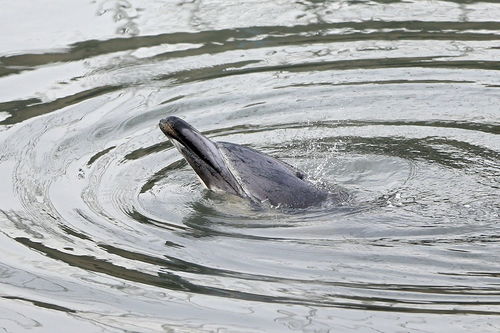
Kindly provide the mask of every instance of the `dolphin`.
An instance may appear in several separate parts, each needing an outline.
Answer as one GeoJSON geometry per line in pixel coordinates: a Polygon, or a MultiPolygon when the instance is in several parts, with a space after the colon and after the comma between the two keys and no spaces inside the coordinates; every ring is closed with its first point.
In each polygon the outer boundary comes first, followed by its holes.
{"type": "Polygon", "coordinates": [[[251,148],[228,142],[216,142],[209,139],[185,121],[175,116],[170,116],[159,121],[159,127],[183,156],[207,188],[214,191],[225,192],[245,198],[257,203],[268,203],[273,206],[293,208],[303,208],[320,204],[328,197],[328,191],[319,188],[309,181],[303,172],[284,162],[251,148]]]}

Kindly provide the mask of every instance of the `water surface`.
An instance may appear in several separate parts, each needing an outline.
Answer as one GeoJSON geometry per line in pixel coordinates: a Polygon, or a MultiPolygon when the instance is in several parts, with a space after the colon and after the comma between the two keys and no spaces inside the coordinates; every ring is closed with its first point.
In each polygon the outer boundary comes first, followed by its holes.
{"type": "Polygon", "coordinates": [[[500,4],[496,1],[231,1],[108,1],[5,2],[0,13],[0,240],[0,327],[5,331],[154,332],[498,332],[500,328],[500,4]],[[245,201],[204,190],[193,172],[157,127],[159,119],[169,115],[182,117],[212,139],[248,145],[303,169],[316,182],[345,188],[350,194],[349,202],[302,210],[256,209],[245,201]]]}

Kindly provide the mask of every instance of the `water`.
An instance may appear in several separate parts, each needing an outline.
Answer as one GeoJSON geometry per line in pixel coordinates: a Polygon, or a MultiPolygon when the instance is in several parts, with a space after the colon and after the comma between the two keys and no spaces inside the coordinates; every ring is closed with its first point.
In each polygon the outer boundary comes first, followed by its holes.
{"type": "Polygon", "coordinates": [[[500,332],[500,74],[500,4],[496,1],[232,1],[98,1],[4,2],[0,14],[0,220],[0,326],[3,331],[142,332],[500,332]],[[208,192],[157,127],[160,117],[177,114],[215,140],[245,144],[298,166],[319,183],[342,186],[351,194],[348,203],[301,210],[256,209],[243,200],[208,192]]]}

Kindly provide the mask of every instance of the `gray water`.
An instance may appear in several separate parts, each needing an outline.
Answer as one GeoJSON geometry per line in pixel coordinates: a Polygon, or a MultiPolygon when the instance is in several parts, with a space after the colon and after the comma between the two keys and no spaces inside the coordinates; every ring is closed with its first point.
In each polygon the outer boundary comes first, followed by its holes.
{"type": "Polygon", "coordinates": [[[131,1],[19,1],[2,1],[0,13],[0,326],[1,332],[369,332],[500,332],[500,3],[494,0],[400,1],[131,1]],[[317,183],[343,187],[349,194],[349,201],[302,210],[258,209],[244,200],[207,191],[158,128],[158,120],[170,114],[182,117],[212,139],[248,145],[303,169],[317,183]]]}

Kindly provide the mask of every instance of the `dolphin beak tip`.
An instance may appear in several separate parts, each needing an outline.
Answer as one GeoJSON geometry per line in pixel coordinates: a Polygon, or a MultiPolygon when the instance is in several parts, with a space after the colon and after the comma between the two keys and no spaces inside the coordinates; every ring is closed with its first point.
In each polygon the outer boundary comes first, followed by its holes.
{"type": "Polygon", "coordinates": [[[177,124],[181,121],[183,121],[179,118],[174,116],[169,116],[165,118],[164,118],[159,121],[159,126],[163,133],[168,136],[173,136],[176,131],[176,124],[177,124]]]}
{"type": "Polygon", "coordinates": [[[158,124],[160,128],[164,133],[165,131],[168,127],[168,121],[165,119],[161,119],[158,124]]]}
{"type": "Polygon", "coordinates": [[[187,133],[196,133],[197,131],[190,125],[182,119],[178,117],[174,116],[169,116],[164,118],[159,121],[159,127],[166,136],[171,139],[175,139],[179,141],[185,141],[181,138],[185,138],[187,133]]]}

